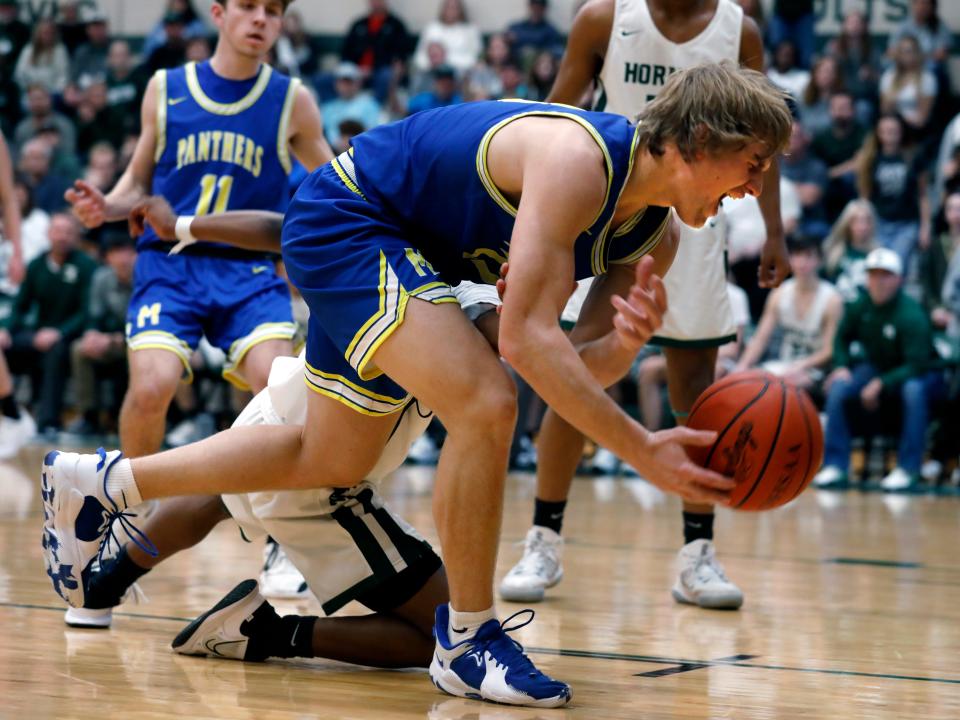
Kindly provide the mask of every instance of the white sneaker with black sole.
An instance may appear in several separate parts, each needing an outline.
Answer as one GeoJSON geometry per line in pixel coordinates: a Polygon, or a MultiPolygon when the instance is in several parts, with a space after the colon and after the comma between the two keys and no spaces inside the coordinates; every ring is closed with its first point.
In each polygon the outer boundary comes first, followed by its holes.
{"type": "Polygon", "coordinates": [[[259,580],[260,591],[265,597],[280,599],[300,599],[308,597],[310,593],[308,586],[303,576],[286,555],[280,545],[271,539],[267,541],[264,550],[264,561],[259,580]]]}

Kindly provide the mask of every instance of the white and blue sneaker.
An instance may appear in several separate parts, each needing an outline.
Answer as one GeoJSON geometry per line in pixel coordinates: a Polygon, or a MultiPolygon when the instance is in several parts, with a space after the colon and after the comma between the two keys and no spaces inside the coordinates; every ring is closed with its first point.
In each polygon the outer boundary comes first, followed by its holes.
{"type": "Polygon", "coordinates": [[[534,612],[530,609],[516,613],[502,623],[495,619],[485,622],[473,637],[455,644],[451,643],[448,636],[449,606],[443,603],[436,610],[434,633],[436,640],[435,652],[429,670],[431,679],[439,689],[451,695],[512,705],[543,707],[560,707],[571,700],[571,691],[568,685],[547,676],[538,670],[524,653],[521,645],[506,634],[521,628],[533,620],[534,612]],[[506,627],[511,619],[528,612],[530,616],[526,621],[512,627],[506,627]]]}
{"type": "Polygon", "coordinates": [[[41,486],[44,514],[42,543],[47,573],[57,593],[72,607],[84,607],[85,588],[95,563],[101,559],[112,524],[115,519],[133,541],[146,552],[155,556],[158,552],[149,539],[130,522],[129,517],[136,515],[125,511],[128,506],[124,497],[118,498],[120,505],[106,491],[107,478],[111,468],[123,457],[120,451],[106,452],[101,447],[96,454],[85,455],[52,451],[45,456],[42,468],[41,486]]]}

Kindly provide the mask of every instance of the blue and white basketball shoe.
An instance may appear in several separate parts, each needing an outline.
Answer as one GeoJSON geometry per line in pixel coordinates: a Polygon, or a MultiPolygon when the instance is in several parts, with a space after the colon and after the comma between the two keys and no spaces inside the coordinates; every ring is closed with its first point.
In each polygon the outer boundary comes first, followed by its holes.
{"type": "Polygon", "coordinates": [[[520,628],[532,621],[534,614],[532,610],[524,610],[514,614],[501,624],[498,620],[492,619],[483,624],[473,637],[452,645],[448,635],[449,605],[443,604],[436,609],[434,632],[436,647],[429,671],[431,679],[438,688],[451,695],[513,705],[544,707],[559,707],[571,700],[571,691],[568,685],[547,676],[538,670],[524,653],[520,644],[508,637],[507,633],[520,628]],[[507,626],[511,619],[528,612],[530,616],[526,621],[512,627],[507,626]]]}
{"type": "Polygon", "coordinates": [[[120,451],[105,452],[101,447],[96,454],[85,455],[52,451],[44,459],[41,478],[41,493],[44,511],[44,518],[42,542],[47,573],[57,593],[74,608],[84,607],[85,589],[95,565],[106,548],[106,539],[112,532],[111,527],[115,519],[134,543],[155,557],[157,548],[128,520],[134,513],[124,512],[128,506],[125,497],[113,499],[106,490],[107,478],[112,467],[123,457],[120,451]]]}

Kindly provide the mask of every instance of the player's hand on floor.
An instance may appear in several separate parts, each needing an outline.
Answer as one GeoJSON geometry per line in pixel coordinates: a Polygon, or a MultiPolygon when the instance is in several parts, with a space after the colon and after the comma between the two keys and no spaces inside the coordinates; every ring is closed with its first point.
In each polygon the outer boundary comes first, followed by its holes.
{"type": "Polygon", "coordinates": [[[610,300],[617,312],[613,319],[614,328],[622,345],[633,352],[638,352],[650,339],[662,325],[663,317],[668,307],[666,291],[661,278],[653,272],[654,261],[652,257],[645,257],[637,264],[635,280],[626,297],[614,295],[610,300]]]}
{"type": "Polygon", "coordinates": [[[683,427],[652,433],[643,457],[631,463],[643,477],[661,489],[678,495],[685,500],[696,503],[727,504],[731,493],[736,484],[734,480],[695,464],[684,451],[684,446],[710,446],[716,441],[717,433],[710,431],[699,431],[683,427]]]}
{"type": "Polygon", "coordinates": [[[162,196],[151,196],[139,202],[130,212],[128,222],[131,235],[138,237],[144,233],[147,225],[153,228],[159,238],[169,241],[177,241],[175,232],[177,217],[170,205],[162,196]]]}
{"type": "Polygon", "coordinates": [[[94,228],[104,224],[106,217],[106,202],[104,194],[94,186],[82,180],[76,180],[73,187],[67,190],[64,195],[65,200],[72,205],[75,216],[88,228],[94,228]]]}

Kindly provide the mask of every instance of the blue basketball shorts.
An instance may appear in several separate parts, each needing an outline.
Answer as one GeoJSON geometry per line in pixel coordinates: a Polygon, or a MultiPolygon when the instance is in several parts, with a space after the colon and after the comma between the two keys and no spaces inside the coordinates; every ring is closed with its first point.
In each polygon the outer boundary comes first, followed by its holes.
{"type": "Polygon", "coordinates": [[[267,259],[241,259],[202,255],[168,255],[163,250],[144,249],[138,256],[134,274],[134,288],[127,315],[127,337],[129,350],[161,349],[173,352],[183,363],[185,380],[191,380],[190,357],[203,335],[214,346],[224,351],[228,359],[222,372],[225,379],[242,389],[250,389],[237,370],[248,351],[259,343],[275,339],[291,340],[296,335],[288,286],[277,274],[273,263],[267,259]]]}
{"type": "Polygon", "coordinates": [[[283,257],[289,277],[308,303],[310,314],[306,346],[306,380],[309,388],[364,414],[378,416],[400,411],[409,400],[409,393],[384,374],[372,360],[379,347],[402,324],[409,299],[415,298],[436,304],[458,302],[448,284],[413,245],[407,235],[381,207],[365,198],[356,185],[349,156],[342,156],[313,173],[304,181],[287,211],[283,229],[283,257]]]}

